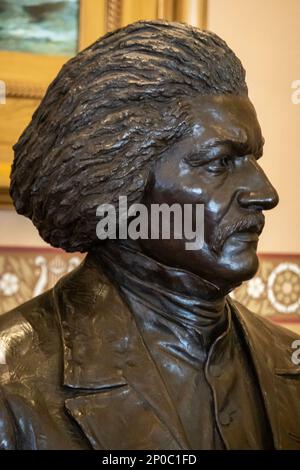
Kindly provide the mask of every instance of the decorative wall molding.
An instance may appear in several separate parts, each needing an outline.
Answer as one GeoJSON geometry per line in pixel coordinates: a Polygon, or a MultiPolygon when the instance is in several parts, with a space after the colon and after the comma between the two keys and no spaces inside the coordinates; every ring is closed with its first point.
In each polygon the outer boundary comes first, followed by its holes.
{"type": "Polygon", "coordinates": [[[232,297],[245,305],[251,310],[276,322],[288,324],[291,323],[300,323],[300,254],[260,254],[260,267],[255,277],[244,283],[231,294],[232,297]]]}
{"type": "Polygon", "coordinates": [[[61,250],[49,248],[4,248],[0,247],[0,314],[10,310],[20,304],[25,302],[49,289],[63,276],[79,265],[83,258],[82,254],[68,254],[61,250]]]}

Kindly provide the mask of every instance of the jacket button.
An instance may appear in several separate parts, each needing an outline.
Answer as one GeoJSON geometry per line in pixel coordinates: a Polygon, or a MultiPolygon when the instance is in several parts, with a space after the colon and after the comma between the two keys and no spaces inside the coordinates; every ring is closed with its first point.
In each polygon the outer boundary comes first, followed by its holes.
{"type": "Polygon", "coordinates": [[[221,412],[219,415],[219,419],[220,423],[224,426],[228,426],[231,423],[232,419],[228,412],[221,412]]]}

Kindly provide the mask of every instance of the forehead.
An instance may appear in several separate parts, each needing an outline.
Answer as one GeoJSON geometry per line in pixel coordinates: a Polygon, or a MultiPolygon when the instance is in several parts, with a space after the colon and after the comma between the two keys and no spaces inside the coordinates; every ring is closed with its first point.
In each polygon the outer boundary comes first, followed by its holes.
{"type": "Polygon", "coordinates": [[[242,143],[253,143],[260,144],[263,140],[259,123],[258,122],[255,110],[252,104],[247,96],[227,95],[218,95],[214,96],[199,96],[189,100],[189,104],[192,134],[195,140],[204,141],[202,140],[214,139],[240,141],[242,143]]]}

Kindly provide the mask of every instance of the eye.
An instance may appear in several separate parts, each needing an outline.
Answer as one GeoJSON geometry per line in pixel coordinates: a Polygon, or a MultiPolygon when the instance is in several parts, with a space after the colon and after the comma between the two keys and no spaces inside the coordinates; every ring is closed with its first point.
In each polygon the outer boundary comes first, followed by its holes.
{"type": "Polygon", "coordinates": [[[233,169],[234,164],[233,159],[229,156],[224,156],[224,157],[214,160],[206,165],[207,170],[212,173],[221,173],[233,169]]]}

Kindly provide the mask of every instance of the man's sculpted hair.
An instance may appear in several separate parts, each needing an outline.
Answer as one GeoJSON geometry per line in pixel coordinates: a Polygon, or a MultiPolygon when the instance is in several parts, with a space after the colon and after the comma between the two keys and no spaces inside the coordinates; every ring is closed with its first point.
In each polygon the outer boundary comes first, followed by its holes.
{"type": "Polygon", "coordinates": [[[58,75],[49,87],[43,100],[33,115],[32,120],[14,147],[15,155],[12,169],[10,193],[15,205],[17,212],[30,218],[45,241],[69,251],[90,251],[98,241],[96,234],[96,208],[100,203],[117,203],[119,195],[128,196],[128,203],[140,201],[145,187],[151,163],[179,139],[191,132],[188,99],[196,95],[221,94],[247,94],[244,70],[239,60],[225,42],[216,35],[184,24],[155,21],[140,21],[105,35],[65,64],[58,75]]]}

